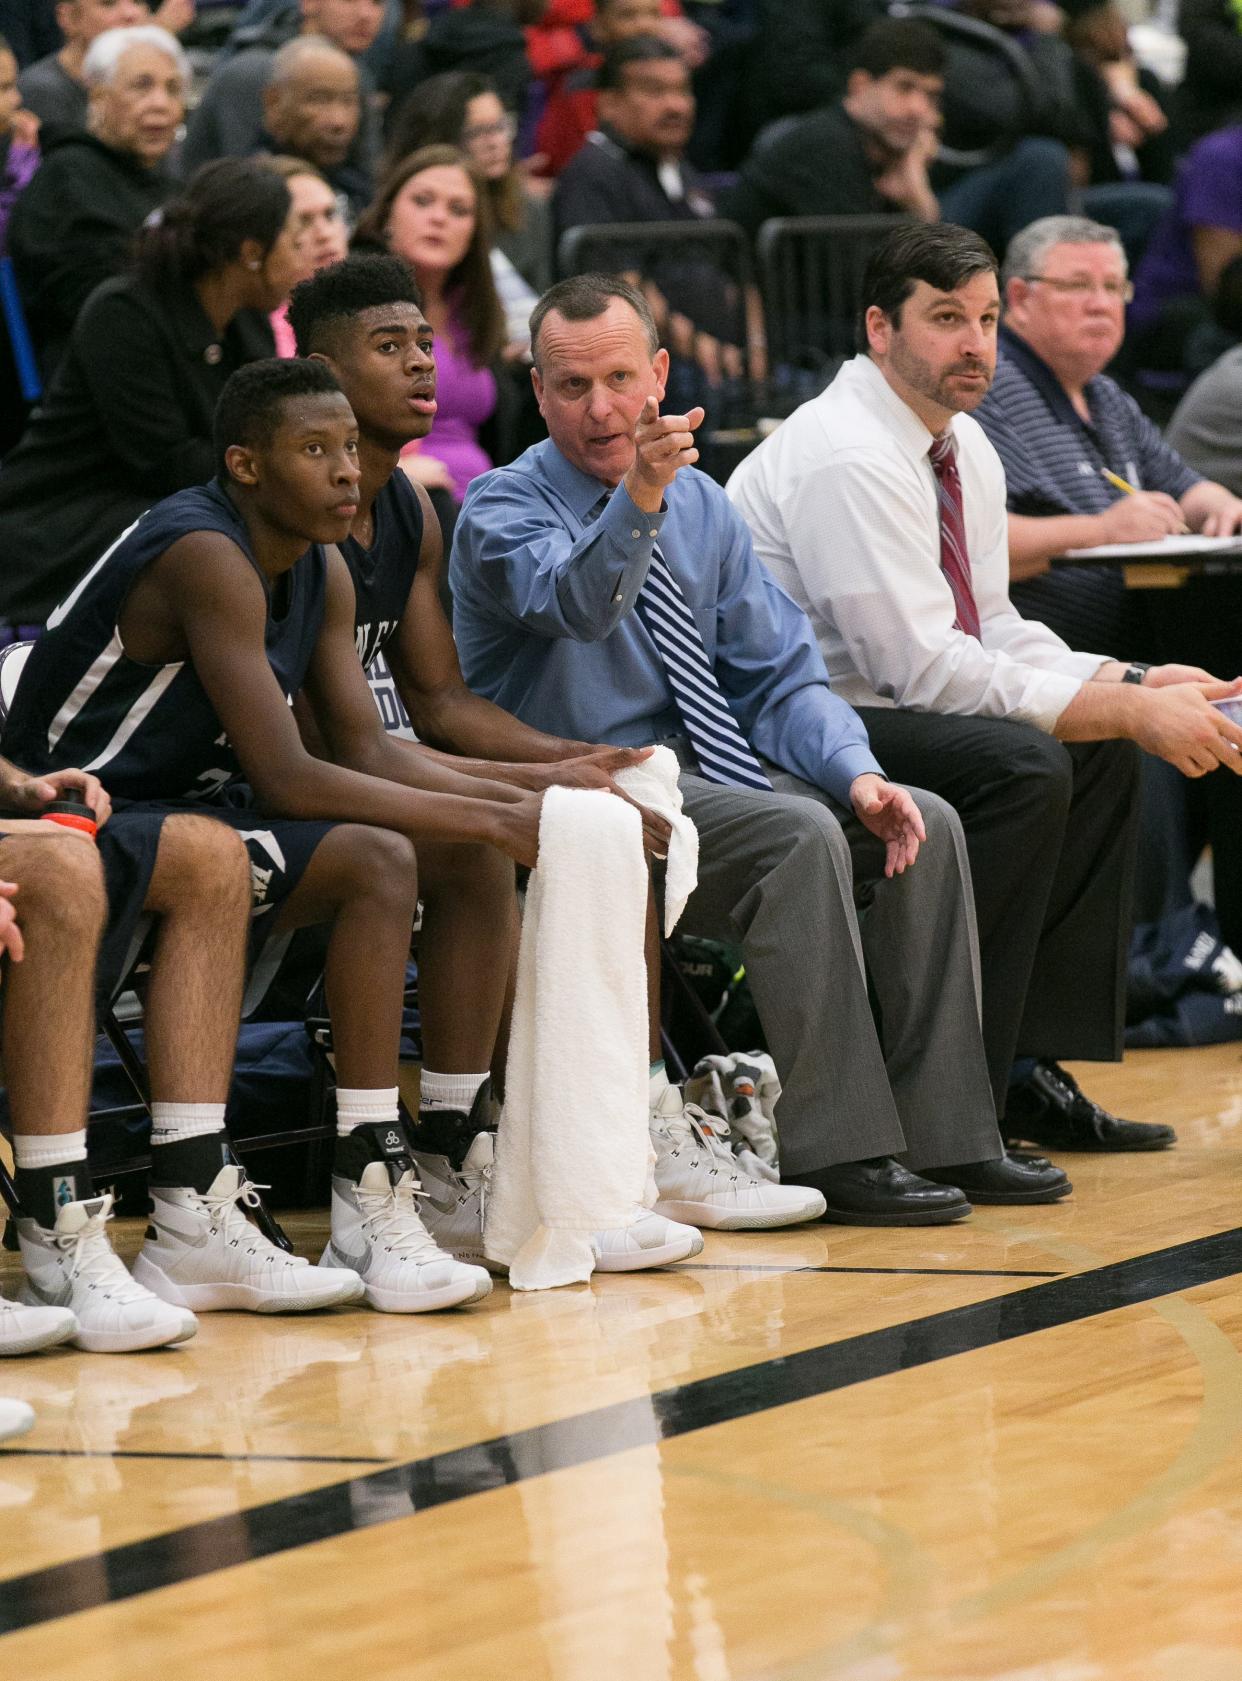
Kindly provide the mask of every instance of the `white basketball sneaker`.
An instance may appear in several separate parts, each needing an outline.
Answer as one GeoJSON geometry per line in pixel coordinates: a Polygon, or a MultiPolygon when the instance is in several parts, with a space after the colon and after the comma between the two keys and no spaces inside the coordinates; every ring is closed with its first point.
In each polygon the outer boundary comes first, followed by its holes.
{"type": "Polygon", "coordinates": [[[258,1188],[249,1182],[240,1166],[231,1164],[221,1167],[204,1193],[190,1187],[150,1186],[152,1208],[146,1241],[134,1264],[133,1276],[162,1300],[198,1312],[234,1309],[262,1313],[304,1312],[363,1300],[363,1284],[354,1271],[317,1266],[274,1245],[247,1216],[244,1209],[259,1206],[258,1188]]]}
{"type": "Polygon", "coordinates": [[[424,1194],[411,1165],[404,1137],[393,1128],[367,1124],[338,1140],[332,1183],[331,1237],[319,1264],[324,1267],[349,1268],[362,1280],[366,1302],[384,1312],[414,1313],[464,1305],[483,1299],[493,1288],[488,1273],[480,1267],[464,1264],[438,1247],[421,1221],[414,1198],[424,1194]]]}
{"type": "Polygon", "coordinates": [[[447,1156],[416,1151],[413,1158],[425,1194],[420,1211],[423,1224],[438,1246],[462,1261],[502,1273],[507,1270],[501,1264],[489,1261],[484,1254],[484,1222],[494,1160],[494,1133],[481,1130],[473,1140],[458,1171],[447,1156]]]}
{"type": "Polygon", "coordinates": [[[679,1087],[669,1082],[652,1109],[650,1127],[656,1158],[657,1211],[667,1217],[716,1230],[770,1229],[816,1219],[826,1212],[825,1198],[813,1188],[779,1184],[748,1174],[731,1152],[728,1123],[692,1104],[684,1104],[679,1087]]]}
{"type": "Polygon", "coordinates": [[[0,1297],[0,1357],[22,1355],[61,1344],[69,1340],[78,1328],[72,1311],[59,1307],[28,1306],[0,1297]]]}
{"type": "Polygon", "coordinates": [[[658,1212],[639,1206],[630,1225],[595,1233],[591,1240],[596,1272],[626,1272],[669,1265],[692,1258],[702,1252],[705,1243],[701,1233],[694,1228],[665,1217],[658,1212]]]}
{"type": "Polygon", "coordinates": [[[32,1408],[24,1402],[8,1398],[0,1398],[0,1440],[6,1440],[23,1434],[31,1429],[35,1421],[35,1414],[32,1408]]]}
{"type": "Polygon", "coordinates": [[[195,1335],[198,1325],[191,1311],[164,1303],[132,1278],[111,1246],[105,1227],[113,1205],[111,1194],[66,1203],[57,1210],[55,1228],[48,1230],[29,1217],[17,1220],[20,1247],[26,1275],[20,1301],[29,1305],[69,1308],[77,1321],[71,1341],[88,1352],[126,1352],[184,1342],[195,1335]]]}

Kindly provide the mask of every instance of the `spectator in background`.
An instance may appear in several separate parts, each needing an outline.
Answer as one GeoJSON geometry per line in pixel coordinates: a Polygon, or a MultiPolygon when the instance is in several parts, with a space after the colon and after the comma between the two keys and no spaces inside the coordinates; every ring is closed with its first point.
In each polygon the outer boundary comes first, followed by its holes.
{"type": "Polygon", "coordinates": [[[753,233],[768,217],[903,213],[931,223],[940,219],[963,224],[1001,244],[1036,217],[1065,212],[1069,190],[1069,157],[1061,143],[1038,137],[1020,139],[1004,158],[948,180],[935,167],[946,62],[946,46],[934,27],[915,20],[886,19],[871,26],[857,43],[842,100],[789,122],[767,136],[761,136],[744,164],[739,185],[725,208],[753,233]]]}
{"type": "Polygon", "coordinates": [[[92,42],[107,30],[151,23],[175,33],[184,28],[194,17],[194,0],[167,0],[153,14],[146,0],[62,0],[55,6],[55,15],[64,43],[23,70],[20,80],[23,101],[44,125],[81,131],[87,124],[89,89],[83,70],[84,59],[92,42]]]}
{"type": "Polygon", "coordinates": [[[353,154],[362,115],[358,63],[325,37],[301,34],[279,48],[272,59],[270,79],[263,93],[265,127],[255,148],[304,158],[320,170],[356,216],[370,201],[374,185],[371,172],[360,167],[353,154]]]}
{"type": "MultiPolygon", "coordinates": [[[[494,255],[498,250],[536,296],[551,282],[551,221],[546,189],[533,188],[527,171],[514,163],[516,120],[502,103],[494,82],[472,72],[447,72],[420,83],[391,125],[386,154],[388,171],[396,167],[411,153],[433,143],[451,145],[463,151],[483,177],[489,206],[494,255]]],[[[526,311],[527,315],[537,299],[531,295],[526,311]]],[[[497,273],[497,284],[503,295],[502,274],[497,273]]]]}
{"type": "MultiPolygon", "coordinates": [[[[326,177],[302,158],[280,155],[261,160],[284,180],[290,193],[292,222],[299,243],[307,277],[344,259],[348,254],[348,232],[338,199],[326,177]]],[[[270,319],[277,356],[292,357],[297,355],[293,331],[287,321],[288,299],[272,312],[270,319]]]]}
{"type": "Polygon", "coordinates": [[[56,51],[62,43],[62,33],[56,22],[56,0],[0,0],[0,28],[16,58],[19,67],[23,69],[50,53],[56,51]]]}
{"type": "MultiPolygon", "coordinates": [[[[599,127],[559,177],[552,199],[557,243],[568,229],[589,224],[696,221],[716,215],[713,199],[685,154],[696,112],[689,71],[679,51],[659,37],[639,36],[610,50],[599,73],[599,127]]],[[[742,371],[740,344],[747,338],[758,350],[758,326],[748,333],[751,303],[708,259],[677,252],[665,242],[616,254],[608,266],[642,282],[664,341],[674,356],[671,402],[703,402],[706,395],[692,375],[696,365],[711,386],[742,371]]]]}
{"type": "Polygon", "coordinates": [[[151,25],[107,31],[94,40],[81,66],[90,94],[87,131],[54,134],[46,140],[42,165],[14,209],[9,237],[15,270],[46,379],[55,370],[85,300],[101,282],[121,272],[129,262],[135,234],[151,212],[169,196],[174,186],[164,166],[183,116],[189,67],[184,53],[173,35],[151,25]]]}
{"type": "Polygon", "coordinates": [[[71,589],[91,561],[144,510],[167,494],[208,480],[215,470],[210,431],[216,400],[231,371],[246,362],[273,354],[268,316],[306,273],[286,182],[257,160],[221,160],[201,171],[140,235],[134,270],[99,286],[82,310],[55,378],[18,446],[0,467],[0,615],[20,624],[38,621],[71,589]]]}
{"type": "Polygon", "coordinates": [[[536,145],[550,173],[557,176],[597,127],[597,74],[606,53],[614,46],[641,35],[660,36],[664,11],[662,0],[596,0],[593,18],[580,29],[584,38],[580,62],[552,82],[536,134],[536,145]]]}
{"type": "Polygon", "coordinates": [[[1193,471],[1225,484],[1235,495],[1242,496],[1242,346],[1228,349],[1193,383],[1178,406],[1167,429],[1167,441],[1193,471]]]}
{"type": "MultiPolygon", "coordinates": [[[[1011,597],[1021,615],[1047,624],[1074,648],[1124,646],[1144,661],[1179,662],[1233,678],[1242,667],[1242,584],[1231,578],[1193,578],[1182,589],[1127,591],[1120,571],[1108,565],[1051,569],[1051,558],[1067,549],[1107,543],[1157,541],[1186,527],[1212,535],[1230,535],[1242,528],[1242,503],[1224,484],[1199,477],[1104,370],[1122,345],[1127,287],[1126,261],[1115,231],[1081,218],[1054,218],[1024,231],[1006,251],[1004,270],[1006,314],[995,381],[975,414],[1005,467],[1011,597]],[[1138,493],[1126,495],[1104,477],[1105,469],[1123,477],[1138,493]]],[[[1201,793],[1216,864],[1217,910],[1229,941],[1242,938],[1242,784],[1228,776],[1210,778],[1201,793]]],[[[1188,888],[1168,876],[1168,858],[1181,853],[1168,820],[1186,790],[1159,767],[1145,768],[1149,816],[1141,829],[1140,862],[1147,893],[1160,883],[1159,898],[1188,888]]]]}
{"type": "Polygon", "coordinates": [[[394,111],[400,110],[413,89],[428,78],[452,71],[468,71],[491,79],[506,109],[518,114],[520,124],[525,123],[532,77],[524,27],[539,18],[547,0],[460,0],[456,4],[439,6],[430,18],[424,35],[397,48],[384,85],[394,111]]]}
{"type": "Polygon", "coordinates": [[[1174,186],[1174,200],[1153,232],[1135,276],[1133,305],[1130,314],[1131,356],[1146,367],[1170,371],[1202,372],[1222,346],[1213,322],[1212,306],[1225,270],[1242,252],[1242,123],[1211,133],[1195,144],[1179,164],[1174,186]]]}
{"type": "Polygon", "coordinates": [[[0,257],[6,253],[9,221],[15,201],[28,184],[40,162],[38,119],[23,108],[18,83],[17,60],[4,37],[0,35],[0,257]]]}
{"type": "Polygon", "coordinates": [[[1198,139],[1214,130],[1234,124],[1242,118],[1242,18],[1230,0],[1178,0],[1177,27],[1187,49],[1184,78],[1177,92],[1176,125],[1185,140],[1198,139]]]}
{"type": "Polygon", "coordinates": [[[449,146],[429,146],[411,155],[386,181],[375,203],[358,223],[359,241],[390,250],[411,265],[423,297],[423,313],[436,334],[437,412],[429,435],[402,454],[402,466],[413,481],[428,488],[442,525],[452,525],[453,508],[444,508],[445,492],[458,504],[470,482],[493,465],[480,440],[480,430],[495,414],[499,395],[494,367],[505,345],[505,320],[488,259],[487,205],[482,178],[462,153],[449,146]]]}
{"type": "MultiPolygon", "coordinates": [[[[270,82],[276,46],[255,44],[218,64],[190,121],[182,155],[182,167],[187,176],[207,160],[224,156],[246,156],[261,148],[265,117],[265,92],[270,82]]],[[[301,34],[323,36],[357,63],[361,108],[358,131],[348,152],[348,164],[370,176],[379,156],[380,127],[375,106],[376,86],[365,65],[358,62],[377,36],[384,16],[384,0],[300,0],[301,34]]]]}
{"type": "MultiPolygon", "coordinates": [[[[31,113],[22,109],[17,83],[17,61],[5,38],[0,35],[0,260],[7,254],[8,225],[15,202],[29,182],[39,164],[38,122],[31,113]]],[[[18,360],[9,331],[0,331],[0,459],[15,444],[25,425],[32,397],[19,373],[18,360]]]]}

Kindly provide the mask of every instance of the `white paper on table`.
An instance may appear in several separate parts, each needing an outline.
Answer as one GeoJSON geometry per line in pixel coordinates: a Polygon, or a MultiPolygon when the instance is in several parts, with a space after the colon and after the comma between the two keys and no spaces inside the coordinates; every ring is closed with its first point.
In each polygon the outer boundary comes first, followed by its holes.
{"type": "Polygon", "coordinates": [[[1242,553],[1242,536],[1206,536],[1199,534],[1171,535],[1159,540],[1110,544],[1067,550],[1064,558],[1081,562],[1136,559],[1140,555],[1162,561],[1225,553],[1242,553]]]}

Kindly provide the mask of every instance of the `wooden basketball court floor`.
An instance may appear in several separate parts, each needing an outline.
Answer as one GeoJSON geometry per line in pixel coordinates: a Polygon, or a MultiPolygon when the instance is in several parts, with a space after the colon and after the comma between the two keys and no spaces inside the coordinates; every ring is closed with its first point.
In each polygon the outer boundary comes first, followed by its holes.
{"type": "MultiPolygon", "coordinates": [[[[1180,1146],[1160,1157],[1068,1158],[1077,1193],[1056,1208],[978,1211],[964,1226],[902,1233],[824,1227],[767,1234],[713,1235],[692,1265],[536,1296],[497,1290],[474,1310],[408,1319],[350,1310],[303,1319],[210,1315],[185,1349],[119,1357],[56,1353],[0,1364],[0,1389],[35,1405],[36,1430],[0,1453],[0,1677],[269,1681],[777,1681],[969,1681],[1238,1681],[1242,1676],[1242,1047],[1131,1055],[1122,1067],[1085,1070],[1092,1091],[1124,1114],[1175,1121],[1180,1146]]],[[[324,1223],[301,1215],[292,1224],[303,1252],[316,1254],[324,1223]]],[[[125,1223],[119,1247],[132,1254],[142,1227],[125,1223]]]]}

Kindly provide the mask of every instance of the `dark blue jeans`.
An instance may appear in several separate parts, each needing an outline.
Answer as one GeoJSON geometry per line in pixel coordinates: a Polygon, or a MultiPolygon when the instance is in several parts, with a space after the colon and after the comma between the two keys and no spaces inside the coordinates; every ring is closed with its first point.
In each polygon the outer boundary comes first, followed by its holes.
{"type": "Polygon", "coordinates": [[[938,192],[942,220],[963,225],[984,236],[1001,257],[1011,237],[1041,217],[1068,213],[1070,206],[1069,154],[1062,142],[1036,137],[1021,139],[1003,159],[970,171],[938,192]]]}

